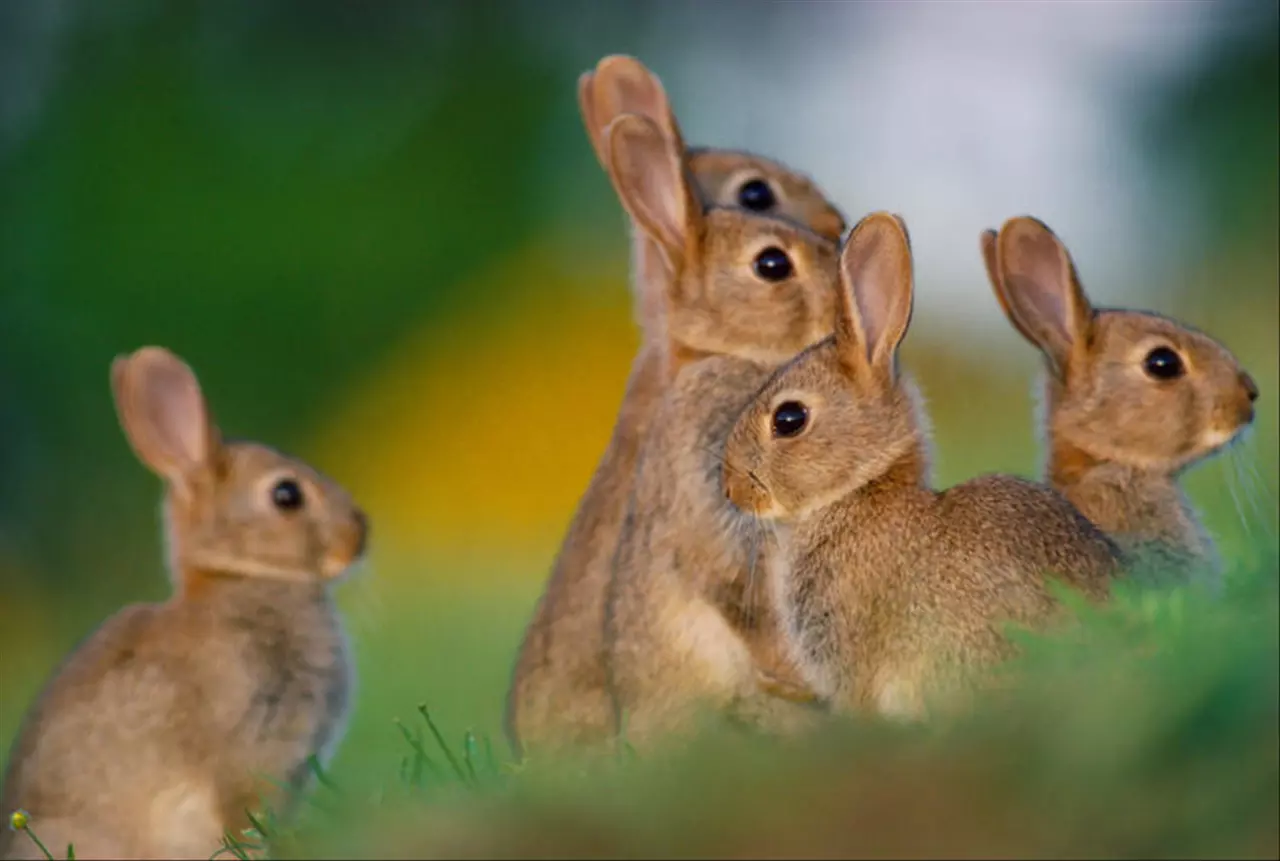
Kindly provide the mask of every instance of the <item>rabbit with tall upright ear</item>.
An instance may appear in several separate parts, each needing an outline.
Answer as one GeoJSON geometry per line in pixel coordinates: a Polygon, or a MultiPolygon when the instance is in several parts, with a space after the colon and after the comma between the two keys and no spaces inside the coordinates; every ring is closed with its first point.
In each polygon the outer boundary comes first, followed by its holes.
{"type": "Polygon", "coordinates": [[[906,226],[896,216],[876,212],[856,225],[842,250],[840,302],[833,336],[798,356],[766,382],[736,420],[725,447],[725,493],[737,508],[772,526],[778,547],[772,582],[795,663],[803,669],[806,681],[838,710],[869,710],[890,716],[919,717],[932,697],[962,692],[970,674],[1011,653],[1001,628],[1004,624],[1047,625],[1058,611],[1048,580],[1057,577],[1094,598],[1104,597],[1116,567],[1117,548],[1053,489],[1021,479],[990,474],[940,492],[926,483],[927,437],[917,391],[896,358],[913,310],[912,258],[906,226]]]}
{"type": "Polygon", "coordinates": [[[763,578],[764,537],[726,503],[720,480],[720,451],[735,414],[775,367],[830,332],[834,322],[837,246],[832,240],[791,221],[735,207],[706,206],[695,192],[675,141],[651,121],[631,114],[616,118],[607,131],[612,182],[635,224],[654,242],[674,276],[667,285],[664,333],[673,378],[650,419],[618,545],[605,618],[610,678],[620,725],[634,745],[689,728],[705,709],[782,730],[808,721],[809,706],[789,700],[812,698],[789,665],[763,578]]]}
{"type": "MultiPolygon", "coordinates": [[[[325,761],[342,734],[353,682],[345,637],[329,589],[365,552],[367,519],[344,490],[305,464],[258,443],[225,441],[215,425],[193,371],[176,356],[160,347],[145,347],[112,362],[111,381],[120,422],[137,456],[165,482],[165,534],[174,593],[165,603],[130,605],[106,621],[67,658],[30,709],[11,750],[2,793],[2,810],[24,809],[44,844],[60,854],[71,843],[78,858],[208,858],[218,850],[223,834],[251,827],[245,812],[263,797],[282,813],[308,780],[310,756],[325,761]]],[[[43,858],[26,834],[0,833],[0,858],[43,858]]]]}
{"type": "MultiPolygon", "coordinates": [[[[674,276],[661,247],[637,225],[632,235],[632,283],[642,343],[632,368],[611,440],[577,508],[520,649],[507,699],[506,730],[514,750],[588,745],[611,737],[614,711],[607,691],[603,638],[605,592],[615,548],[635,474],[638,453],[652,412],[668,381],[667,340],[663,337],[667,286],[674,276]]],[[[836,241],[844,229],[844,219],[810,180],[773,161],[747,153],[707,148],[687,150],[660,80],[637,59],[616,54],[605,58],[578,79],[578,102],[588,137],[602,166],[609,168],[604,132],[612,121],[626,112],[649,118],[681,153],[700,200],[791,218],[836,241]]]]}
{"type": "Polygon", "coordinates": [[[1094,308],[1083,290],[1066,247],[1047,225],[1024,215],[982,235],[983,258],[994,293],[1014,328],[1043,353],[1047,372],[1044,384],[1043,431],[1047,447],[1045,478],[1124,548],[1134,575],[1158,582],[1202,582],[1215,588],[1219,575],[1216,551],[1195,510],[1177,482],[1183,471],[1229,444],[1253,421],[1258,386],[1228,349],[1204,333],[1152,312],[1094,308]]]}

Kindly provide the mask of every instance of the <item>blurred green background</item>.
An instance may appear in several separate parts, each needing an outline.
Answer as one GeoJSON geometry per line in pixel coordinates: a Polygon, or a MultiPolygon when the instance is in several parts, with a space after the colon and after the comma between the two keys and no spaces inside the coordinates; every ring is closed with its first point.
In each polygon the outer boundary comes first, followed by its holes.
{"type": "MultiPolygon", "coordinates": [[[[663,78],[694,143],[747,147],[763,138],[714,137],[736,100],[787,138],[775,96],[731,71],[751,67],[759,81],[806,57],[805,33],[893,15],[884,4],[455,2],[10,3],[0,6],[0,649],[0,744],[6,744],[34,693],[69,648],[123,603],[165,597],[155,480],[132,457],[117,427],[106,379],[111,356],[147,343],[167,345],[194,365],[223,429],[295,451],[348,486],[373,516],[372,564],[340,592],[360,666],[360,699],[334,774],[371,785],[394,774],[404,747],[391,722],[426,701],[450,734],[469,727],[496,735],[513,652],[576,502],[607,439],[637,339],[629,318],[626,221],[585,139],[573,94],[577,74],[610,52],[635,53],[663,78]],[[703,103],[686,95],[719,87],[723,96],[703,103]]],[[[1273,545],[1277,527],[1278,77],[1275,3],[1165,3],[1197,9],[1189,29],[1203,48],[1138,85],[1122,75],[1101,82],[1124,107],[1115,114],[1145,173],[1079,176],[1058,165],[1059,184],[1098,183],[1141,203],[1141,235],[1180,240],[1112,241],[1102,250],[1156,260],[1123,288],[1090,277],[1095,270],[1071,230],[1093,218],[1086,209],[1047,219],[1074,248],[1089,290],[1101,304],[1131,295],[1221,337],[1241,358],[1263,390],[1251,441],[1192,473],[1187,482],[1230,562],[1273,545]]],[[[935,427],[939,481],[951,483],[990,469],[1034,474],[1038,464],[1030,395],[1037,357],[1004,322],[981,278],[977,232],[1036,204],[1005,194],[985,220],[950,219],[958,288],[925,282],[906,357],[924,385],[935,427]],[[950,324],[946,301],[975,310],[950,324]]],[[[852,218],[896,202],[862,194],[857,173],[829,178],[782,148],[766,153],[812,173],[852,218]]],[[[784,108],[811,117],[849,108],[794,94],[784,108]]],[[[886,65],[884,81],[849,79],[850,100],[896,79],[886,65]]],[[[858,141],[831,139],[832,164],[858,141]]],[[[952,212],[952,190],[938,187],[939,213],[952,212]]],[[[1108,48],[1141,57],[1145,43],[1108,48]]],[[[962,151],[950,169],[972,174],[962,151]]],[[[933,234],[912,234],[921,255],[933,234]]],[[[1043,32],[1044,51],[1067,49],[1043,32]]]]}

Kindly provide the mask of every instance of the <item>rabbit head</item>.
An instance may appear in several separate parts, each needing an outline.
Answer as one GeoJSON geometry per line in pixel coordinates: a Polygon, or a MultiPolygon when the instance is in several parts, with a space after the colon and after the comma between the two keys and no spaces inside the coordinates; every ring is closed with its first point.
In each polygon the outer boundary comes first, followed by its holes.
{"type": "Polygon", "coordinates": [[[775,161],[744,152],[702,147],[687,147],[660,79],[638,60],[627,55],[610,55],[600,60],[595,69],[583,73],[578,80],[578,104],[589,137],[602,167],[609,168],[604,134],[611,121],[627,112],[650,118],[684,152],[687,167],[704,205],[725,207],[738,206],[751,211],[780,216],[801,223],[817,233],[838,242],[846,227],[843,215],[822,194],[810,179],[775,161]]]}
{"type": "Polygon", "coordinates": [[[1258,387],[1230,351],[1209,336],[1156,313],[1093,307],[1082,289],[1067,248],[1047,226],[1032,217],[1022,216],[1009,219],[998,232],[989,230],[981,236],[984,261],[995,294],[1012,325],[1043,353],[1048,371],[1046,425],[1052,449],[1073,451],[1086,462],[1108,462],[1142,470],[1173,474],[1206,457],[1234,439],[1253,419],[1258,387]]]}
{"type": "Polygon", "coordinates": [[[834,324],[838,252],[835,243],[794,222],[740,208],[706,207],[690,181],[679,142],[646,117],[626,113],[616,118],[606,130],[610,177],[633,222],[652,240],[673,276],[665,280],[665,332],[675,356],[706,354],[728,355],[768,363],[782,362],[829,334],[834,324]]]}
{"type": "Polygon", "coordinates": [[[793,519],[820,508],[881,477],[908,454],[921,451],[924,436],[914,387],[898,369],[897,352],[912,316],[912,263],[908,232],[899,217],[883,212],[869,215],[855,226],[842,250],[839,263],[840,282],[834,335],[794,358],[773,376],[738,418],[726,442],[724,482],[728,498],[737,508],[763,518],[793,519]]]}
{"type": "Polygon", "coordinates": [[[137,457],[166,483],[165,509],[171,571],[179,583],[192,576],[239,576],[291,581],[326,581],[336,579],[363,557],[369,528],[365,516],[343,489],[303,463],[257,443],[225,440],[217,429],[193,371],[179,358],[163,348],[150,346],[116,358],[111,367],[112,388],[120,424],[137,457]]]}
{"type": "Polygon", "coordinates": [[[737,206],[752,211],[775,215],[800,223],[818,234],[838,242],[846,229],[844,217],[809,178],[790,169],[778,162],[746,152],[709,148],[689,148],[686,153],[688,168],[706,204],[721,207],[737,206]]]}

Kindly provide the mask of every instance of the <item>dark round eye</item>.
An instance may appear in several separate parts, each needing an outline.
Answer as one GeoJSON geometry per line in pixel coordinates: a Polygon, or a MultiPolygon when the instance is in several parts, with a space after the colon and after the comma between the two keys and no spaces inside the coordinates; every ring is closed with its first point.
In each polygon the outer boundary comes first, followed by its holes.
{"type": "Polygon", "coordinates": [[[772,424],[774,437],[792,437],[800,433],[805,427],[807,423],[808,413],[807,409],[803,404],[793,401],[781,403],[774,412],[772,424]]]}
{"type": "Polygon", "coordinates": [[[738,195],[739,204],[746,209],[759,212],[771,209],[776,203],[776,198],[770,186],[763,180],[758,178],[747,181],[739,188],[738,195]]]}
{"type": "Polygon", "coordinates": [[[788,255],[781,249],[774,246],[770,246],[759,253],[754,260],[753,267],[757,276],[766,281],[775,282],[783,281],[793,273],[794,267],[788,255]]]}
{"type": "Polygon", "coordinates": [[[1179,355],[1172,349],[1161,346],[1151,350],[1144,359],[1144,369],[1149,376],[1162,380],[1170,380],[1180,377],[1185,371],[1184,365],[1179,355]]]}
{"type": "Polygon", "coordinates": [[[273,486],[271,494],[273,504],[278,508],[285,511],[295,511],[303,505],[303,493],[297,482],[291,479],[282,479],[273,486]]]}

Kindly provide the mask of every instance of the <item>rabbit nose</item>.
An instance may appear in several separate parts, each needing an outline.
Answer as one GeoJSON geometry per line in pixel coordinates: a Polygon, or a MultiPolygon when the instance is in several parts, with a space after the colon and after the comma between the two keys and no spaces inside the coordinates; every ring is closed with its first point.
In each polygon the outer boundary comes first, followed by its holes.
{"type": "Polygon", "coordinates": [[[1256,401],[1259,396],[1259,391],[1256,383],[1252,377],[1246,372],[1240,372],[1240,382],[1250,402],[1256,401]]]}

